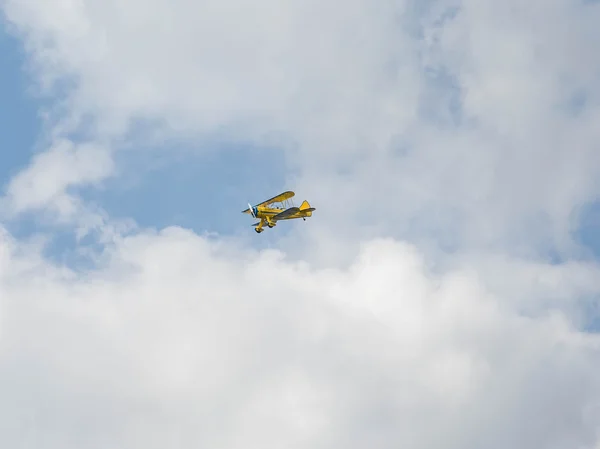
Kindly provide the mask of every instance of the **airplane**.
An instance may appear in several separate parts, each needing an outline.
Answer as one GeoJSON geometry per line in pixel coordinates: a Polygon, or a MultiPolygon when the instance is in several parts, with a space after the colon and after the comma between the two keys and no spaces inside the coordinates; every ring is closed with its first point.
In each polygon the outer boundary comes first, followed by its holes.
{"type": "Polygon", "coordinates": [[[287,191],[254,206],[248,203],[248,208],[241,212],[249,214],[254,218],[259,218],[260,222],[254,223],[255,231],[259,233],[263,232],[265,223],[270,228],[276,226],[277,221],[301,218],[306,221],[306,217],[311,217],[314,209],[305,199],[299,207],[292,206],[288,208],[289,200],[296,194],[291,191],[287,191]],[[283,207],[268,207],[275,203],[281,203],[283,207]]]}

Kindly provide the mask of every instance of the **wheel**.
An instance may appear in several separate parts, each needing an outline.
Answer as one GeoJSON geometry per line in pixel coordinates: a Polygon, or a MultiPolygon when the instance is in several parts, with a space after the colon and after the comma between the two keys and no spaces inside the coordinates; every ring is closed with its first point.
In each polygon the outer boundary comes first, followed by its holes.
{"type": "Polygon", "coordinates": [[[264,230],[260,228],[259,228],[255,228],[255,232],[258,233],[260,233],[264,230]]]}

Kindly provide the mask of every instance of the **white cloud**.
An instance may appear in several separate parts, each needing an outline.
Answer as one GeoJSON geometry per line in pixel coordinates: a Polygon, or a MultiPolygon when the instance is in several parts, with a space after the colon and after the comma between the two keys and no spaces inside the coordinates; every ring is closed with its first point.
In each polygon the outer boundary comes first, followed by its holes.
{"type": "MultiPolygon", "coordinates": [[[[2,387],[3,441],[14,448],[27,439],[34,447],[163,447],[172,443],[180,447],[348,447],[411,445],[415,447],[534,447],[555,448],[592,447],[597,422],[584,420],[582,412],[598,405],[598,339],[573,330],[563,314],[522,318],[470,270],[439,275],[428,272],[418,251],[408,245],[384,241],[368,243],[348,270],[315,270],[283,260],[277,252],[253,252],[221,242],[213,243],[180,229],[168,229],[158,234],[142,234],[123,240],[108,251],[99,271],[78,276],[63,272],[32,256],[15,256],[6,240],[1,244],[7,263],[2,264],[2,387]]],[[[566,272],[561,287],[570,288],[566,272]]],[[[548,272],[554,268],[538,266],[537,270],[548,272]]]]}
{"type": "Polygon", "coordinates": [[[115,120],[132,118],[166,119],[171,126],[204,130],[216,126],[236,124],[238,120],[275,119],[282,114],[284,122],[300,120],[301,127],[331,113],[332,107],[346,115],[368,115],[355,106],[372,102],[372,85],[366,93],[354,88],[367,77],[368,81],[378,81],[380,66],[389,56],[388,48],[400,46],[387,41],[394,17],[386,17],[390,9],[358,0],[348,3],[341,10],[336,2],[265,2],[258,4],[241,1],[189,3],[158,0],[150,4],[137,1],[120,2],[88,1],[75,6],[68,1],[49,8],[42,2],[7,2],[6,14],[27,33],[34,59],[41,66],[43,75],[53,74],[55,78],[73,74],[78,85],[73,99],[74,107],[100,114],[105,122],[111,115],[115,120]]]}
{"type": "Polygon", "coordinates": [[[16,214],[32,210],[56,207],[60,214],[68,216],[76,212],[76,199],[71,196],[67,190],[70,186],[79,186],[83,184],[93,184],[99,182],[112,173],[114,168],[112,159],[106,149],[94,144],[85,144],[77,145],[67,139],[54,142],[47,152],[36,155],[29,167],[15,176],[8,185],[7,198],[11,212],[16,214]]]}

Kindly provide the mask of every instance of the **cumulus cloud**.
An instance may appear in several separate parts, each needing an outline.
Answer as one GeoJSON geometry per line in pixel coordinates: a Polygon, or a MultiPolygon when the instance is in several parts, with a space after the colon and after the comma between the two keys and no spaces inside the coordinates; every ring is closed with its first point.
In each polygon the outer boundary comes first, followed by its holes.
{"type": "Polygon", "coordinates": [[[216,135],[247,143],[280,144],[296,186],[319,210],[309,225],[278,242],[279,251],[252,251],[243,240],[203,237],[175,227],[155,233],[138,230],[128,238],[105,216],[98,226],[112,229],[105,250],[94,258],[95,269],[72,271],[45,259],[38,248],[4,234],[0,254],[0,360],[3,394],[1,434],[10,446],[29,443],[35,447],[299,447],[594,448],[598,443],[598,337],[591,332],[600,285],[598,263],[572,260],[552,265],[545,261],[549,252],[560,250],[564,259],[574,254],[570,235],[578,208],[598,194],[599,61],[592,46],[598,36],[599,5],[553,0],[545,2],[448,0],[429,2],[278,2],[151,0],[58,2],[3,0],[3,12],[23,40],[40,90],[55,100],[51,147],[11,181],[5,199],[15,213],[49,208],[77,221],[89,205],[73,193],[73,187],[97,183],[117,172],[111,152],[167,137],[195,142],[216,135]]]}
{"type": "MultiPolygon", "coordinates": [[[[58,268],[31,254],[15,254],[16,243],[2,240],[2,351],[3,441],[13,446],[29,441],[34,447],[195,447],[199,445],[225,447],[398,447],[533,447],[555,448],[592,447],[597,423],[594,412],[598,402],[598,338],[576,331],[563,314],[521,317],[472,270],[458,270],[441,275],[432,273],[415,247],[389,241],[375,241],[366,245],[346,270],[315,270],[306,264],[290,262],[278,251],[258,253],[211,241],[177,228],[129,237],[108,248],[95,272],[78,275],[58,268]]],[[[574,294],[567,270],[557,284],[574,294]]],[[[537,267],[543,273],[552,273],[553,267],[537,267]]]]}

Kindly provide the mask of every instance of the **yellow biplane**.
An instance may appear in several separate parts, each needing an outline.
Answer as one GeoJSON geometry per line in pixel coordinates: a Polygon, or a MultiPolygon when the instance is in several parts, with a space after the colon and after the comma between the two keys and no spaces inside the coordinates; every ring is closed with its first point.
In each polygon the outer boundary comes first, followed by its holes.
{"type": "Polygon", "coordinates": [[[270,229],[276,226],[277,221],[301,218],[304,220],[308,217],[311,217],[314,210],[306,200],[298,207],[294,206],[290,199],[296,194],[291,191],[286,191],[272,198],[254,206],[248,204],[249,208],[241,212],[249,214],[256,219],[260,219],[260,222],[254,223],[256,233],[264,232],[263,226],[266,224],[270,229]],[[279,203],[279,207],[270,207],[276,203],[279,203]]]}

